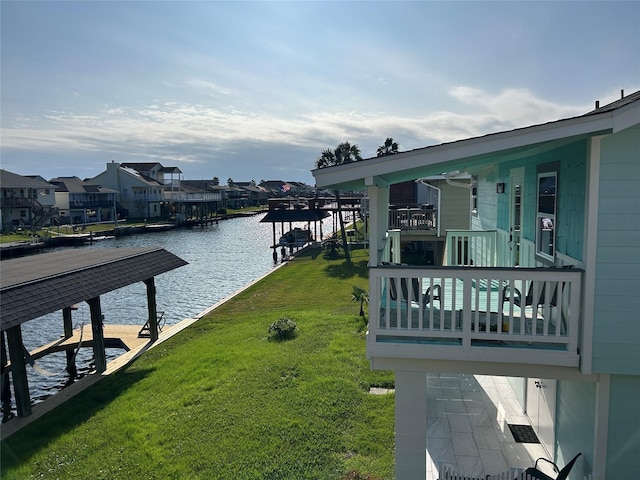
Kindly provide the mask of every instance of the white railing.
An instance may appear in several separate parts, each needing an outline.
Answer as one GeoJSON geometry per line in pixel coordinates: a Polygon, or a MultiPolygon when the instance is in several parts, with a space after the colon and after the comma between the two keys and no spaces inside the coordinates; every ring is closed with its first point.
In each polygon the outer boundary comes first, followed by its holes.
{"type": "MultiPolygon", "coordinates": [[[[454,468],[448,465],[439,462],[438,467],[438,480],[515,480],[535,480],[541,478],[525,472],[525,468],[509,468],[507,471],[482,477],[466,476],[458,474],[454,468]]],[[[594,480],[595,478],[593,474],[584,475],[584,480],[594,480]]]]}
{"type": "Polygon", "coordinates": [[[163,201],[194,201],[198,202],[211,201],[221,201],[221,193],[209,193],[199,192],[195,193],[175,192],[163,192],[163,201]]]}
{"type": "Polygon", "coordinates": [[[446,235],[446,265],[453,266],[471,266],[494,267],[497,265],[497,256],[496,252],[497,242],[497,238],[496,231],[447,230],[446,235]]]}
{"type": "Polygon", "coordinates": [[[391,230],[387,232],[387,237],[386,237],[381,260],[384,263],[392,263],[397,264],[401,263],[401,234],[400,230],[391,230]]]}
{"type": "Polygon", "coordinates": [[[546,268],[423,267],[386,265],[370,268],[370,313],[367,356],[399,356],[413,358],[484,360],[570,366],[578,366],[578,338],[580,315],[582,270],[546,268]]]}

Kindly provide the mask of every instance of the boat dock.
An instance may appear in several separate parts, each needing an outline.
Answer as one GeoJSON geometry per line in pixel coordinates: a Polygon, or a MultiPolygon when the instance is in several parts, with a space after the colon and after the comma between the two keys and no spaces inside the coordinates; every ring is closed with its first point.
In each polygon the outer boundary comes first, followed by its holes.
{"type": "MultiPolygon", "coordinates": [[[[149,342],[149,337],[140,337],[139,333],[142,328],[138,325],[129,325],[105,324],[103,327],[105,348],[120,348],[127,352],[136,349],[149,342]]],[[[58,339],[30,352],[30,356],[34,361],[51,353],[63,351],[75,350],[79,348],[93,347],[93,333],[90,323],[82,328],[74,329],[71,337],[58,339]]]]}

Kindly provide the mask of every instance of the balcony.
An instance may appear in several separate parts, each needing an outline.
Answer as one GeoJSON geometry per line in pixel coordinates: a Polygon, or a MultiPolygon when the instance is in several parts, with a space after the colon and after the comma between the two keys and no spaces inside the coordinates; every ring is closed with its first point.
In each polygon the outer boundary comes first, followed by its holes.
{"type": "Polygon", "coordinates": [[[210,202],[221,201],[222,197],[221,193],[217,192],[208,193],[204,192],[200,192],[190,193],[175,191],[164,191],[163,194],[163,200],[173,202],[210,202]]]}
{"type": "Polygon", "coordinates": [[[421,204],[404,204],[402,205],[391,205],[389,211],[389,230],[397,229],[403,231],[437,231],[437,211],[433,205],[421,204]]]}
{"type": "MultiPolygon", "coordinates": [[[[505,268],[489,266],[458,266],[422,267],[384,263],[370,269],[370,315],[367,342],[368,358],[379,357],[413,359],[479,361],[576,367],[579,363],[578,342],[581,318],[581,294],[582,270],[570,268],[505,268]]],[[[478,231],[477,240],[467,239],[471,244],[495,247],[495,242],[485,241],[493,236],[478,231]]],[[[455,243],[451,239],[446,250],[458,252],[459,234],[455,243]]],[[[496,258],[492,252],[486,251],[481,255],[485,258],[496,258]]],[[[391,245],[388,258],[393,263],[394,249],[391,245]]],[[[392,234],[388,243],[392,245],[397,234],[392,234]]]]}

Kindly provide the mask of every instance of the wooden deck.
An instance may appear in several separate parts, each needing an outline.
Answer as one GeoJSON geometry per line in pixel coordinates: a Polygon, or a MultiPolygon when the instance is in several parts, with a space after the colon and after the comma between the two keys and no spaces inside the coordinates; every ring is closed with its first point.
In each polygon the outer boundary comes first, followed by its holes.
{"type": "MultiPolygon", "coordinates": [[[[142,327],[137,325],[129,325],[107,324],[103,328],[105,348],[120,348],[127,352],[141,347],[149,342],[149,338],[139,338],[138,334],[142,327]]],[[[92,347],[93,343],[93,334],[90,323],[81,329],[75,329],[72,336],[68,338],[61,338],[45,345],[30,352],[31,357],[35,360],[51,353],[73,349],[76,350],[81,342],[80,348],[92,347]]]]}

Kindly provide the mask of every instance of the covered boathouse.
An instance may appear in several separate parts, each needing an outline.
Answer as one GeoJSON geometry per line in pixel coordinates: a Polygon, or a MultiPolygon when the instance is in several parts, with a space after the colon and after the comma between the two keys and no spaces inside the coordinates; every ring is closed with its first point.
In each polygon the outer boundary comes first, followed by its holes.
{"type": "Polygon", "coordinates": [[[158,334],[155,281],[155,276],[185,265],[186,261],[159,247],[131,248],[68,250],[40,254],[2,261],[0,280],[0,317],[2,352],[2,384],[3,403],[9,388],[9,372],[13,383],[14,398],[18,417],[31,416],[31,404],[26,370],[25,349],[22,340],[21,326],[25,322],[62,309],[65,338],[72,335],[71,309],[73,305],[86,301],[90,308],[93,351],[97,374],[106,371],[105,338],[100,296],[106,293],[140,281],[145,283],[147,291],[148,319],[141,319],[148,326],[150,342],[157,340],[158,334]],[[8,359],[5,351],[5,336],[8,353],[8,359]]]}

